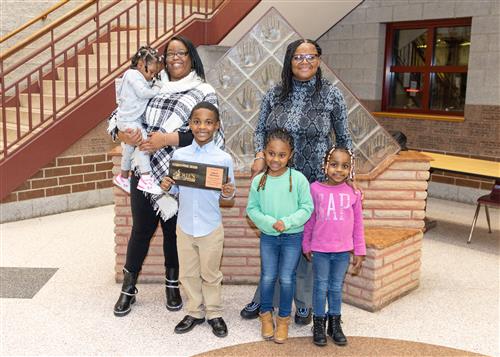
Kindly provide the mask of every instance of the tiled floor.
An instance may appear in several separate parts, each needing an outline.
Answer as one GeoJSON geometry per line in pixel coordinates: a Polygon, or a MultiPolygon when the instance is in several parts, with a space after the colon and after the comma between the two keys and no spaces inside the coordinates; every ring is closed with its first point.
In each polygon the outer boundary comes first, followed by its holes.
{"type": "MultiPolygon", "coordinates": [[[[1,355],[187,355],[235,344],[260,340],[258,321],[242,321],[238,314],[240,307],[252,297],[254,286],[224,286],[225,315],[230,331],[228,338],[220,339],[212,335],[206,323],[186,335],[174,335],[173,328],[183,316],[182,312],[170,313],[164,307],[163,286],[151,284],[139,285],[138,301],[128,316],[121,318],[113,317],[112,308],[121,288],[114,281],[113,207],[107,206],[98,208],[67,213],[5,224],[1,225],[0,267],[58,268],[58,270],[32,299],[0,298],[1,341],[0,350],[1,355]]],[[[429,198],[427,215],[437,220],[437,227],[426,233],[424,240],[421,286],[414,292],[376,313],[370,313],[347,305],[343,307],[344,330],[348,335],[382,337],[431,343],[495,356],[499,355],[499,267],[500,217],[498,211],[491,210],[494,232],[488,235],[483,210],[470,246],[466,242],[475,206],[429,198]]],[[[291,325],[291,336],[306,336],[310,334],[310,328],[291,325]]]]}

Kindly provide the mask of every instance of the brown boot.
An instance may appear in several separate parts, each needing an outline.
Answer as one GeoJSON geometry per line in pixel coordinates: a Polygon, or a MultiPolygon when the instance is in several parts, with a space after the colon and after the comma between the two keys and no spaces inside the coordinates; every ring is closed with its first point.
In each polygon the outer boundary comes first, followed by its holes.
{"type": "Polygon", "coordinates": [[[274,337],[274,342],[281,344],[285,342],[287,340],[288,336],[288,326],[290,322],[290,316],[286,317],[282,317],[278,316],[276,318],[277,325],[276,330],[274,337]]]}
{"type": "Polygon", "coordinates": [[[259,313],[259,318],[261,322],[261,331],[262,337],[266,340],[270,340],[273,338],[274,334],[274,325],[272,312],[267,312],[263,313],[259,313]]]}

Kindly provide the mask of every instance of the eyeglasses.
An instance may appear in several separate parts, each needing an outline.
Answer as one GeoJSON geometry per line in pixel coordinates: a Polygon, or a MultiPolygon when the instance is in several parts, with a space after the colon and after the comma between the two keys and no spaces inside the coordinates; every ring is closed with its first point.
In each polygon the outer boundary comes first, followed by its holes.
{"type": "Polygon", "coordinates": [[[175,52],[167,52],[166,54],[166,58],[168,59],[172,59],[176,56],[180,58],[182,58],[186,57],[189,53],[188,51],[179,51],[175,52]]]}
{"type": "Polygon", "coordinates": [[[301,63],[305,60],[309,63],[316,61],[319,56],[318,54],[297,54],[299,55],[294,55],[292,58],[293,61],[297,63],[301,63]]]}

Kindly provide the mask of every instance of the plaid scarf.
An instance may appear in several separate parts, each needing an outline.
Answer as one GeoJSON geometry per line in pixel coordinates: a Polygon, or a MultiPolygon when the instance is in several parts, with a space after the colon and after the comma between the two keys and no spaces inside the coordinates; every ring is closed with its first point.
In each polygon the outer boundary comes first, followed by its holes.
{"type": "MultiPolygon", "coordinates": [[[[142,119],[144,128],[148,133],[156,131],[163,132],[171,132],[172,122],[181,124],[176,130],[183,133],[187,132],[189,129],[188,121],[193,107],[202,101],[206,101],[218,106],[217,97],[215,91],[212,86],[203,82],[197,77],[191,77],[189,81],[181,84],[175,82],[176,88],[183,91],[169,94],[166,90],[150,100],[144,115],[142,119]]],[[[150,156],[150,161],[152,170],[151,174],[158,184],[168,174],[170,158],[177,147],[167,146],[157,151],[150,156]]],[[[166,220],[172,216],[171,209],[166,202],[167,197],[164,195],[155,195],[144,192],[151,202],[156,212],[162,216],[162,219],[166,220]]],[[[214,142],[219,147],[224,148],[224,136],[222,122],[220,129],[215,135],[214,142]]],[[[168,86],[170,82],[168,82],[163,85],[168,86]]]]}
{"type": "MultiPolygon", "coordinates": [[[[188,121],[193,107],[204,100],[218,106],[217,97],[214,88],[197,77],[193,71],[187,76],[179,81],[169,82],[166,76],[162,76],[162,89],[159,94],[150,100],[142,119],[143,126],[148,133],[158,131],[164,133],[169,133],[175,131],[185,133],[189,131],[188,121]]],[[[158,184],[168,174],[170,158],[177,147],[166,146],[149,156],[152,169],[151,174],[158,184]]],[[[172,217],[177,211],[177,201],[173,202],[169,195],[155,195],[143,192],[150,201],[154,209],[165,221],[172,217]]],[[[116,122],[116,110],[114,110],[108,119],[108,126],[107,131],[115,141],[117,133],[116,122]]],[[[215,144],[222,149],[224,148],[224,136],[223,123],[220,121],[220,128],[214,137],[215,144]]],[[[134,163],[134,171],[136,176],[140,176],[138,168],[134,163]]]]}

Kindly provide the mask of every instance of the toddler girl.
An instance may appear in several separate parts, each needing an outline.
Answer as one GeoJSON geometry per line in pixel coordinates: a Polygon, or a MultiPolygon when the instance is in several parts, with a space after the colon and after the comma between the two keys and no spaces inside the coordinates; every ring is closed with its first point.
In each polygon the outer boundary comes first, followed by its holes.
{"type": "MultiPolygon", "coordinates": [[[[160,86],[152,86],[151,82],[154,76],[157,72],[157,67],[159,59],[156,51],[148,46],[142,46],[131,60],[131,66],[124,74],[122,78],[117,82],[116,91],[118,106],[116,117],[116,123],[118,130],[123,131],[140,130],[142,134],[142,139],[147,139],[147,134],[142,125],[142,117],[150,98],[154,97],[160,90],[160,86]]],[[[148,153],[141,151],[133,145],[122,143],[122,150],[121,173],[113,178],[113,182],[119,187],[130,194],[129,170],[130,172],[132,157],[140,170],[141,177],[138,184],[138,189],[147,192],[155,194],[161,194],[162,190],[155,182],[153,178],[150,174],[151,170],[150,159],[148,153]]]]}
{"type": "Polygon", "coordinates": [[[340,325],[341,319],[342,288],[345,275],[349,266],[350,252],[354,250],[353,269],[353,275],[359,273],[366,251],[363,224],[361,194],[353,189],[346,181],[353,178],[353,154],[347,149],[333,147],[325,156],[323,167],[327,178],[326,182],[315,182],[311,184],[311,193],[314,204],[314,211],[310,219],[305,225],[302,246],[306,258],[310,261],[312,256],[313,268],[313,342],[317,345],[322,346],[326,345],[325,324],[328,319],[328,326],[327,333],[337,345],[346,345],[347,341],[340,325]],[[325,317],[325,303],[328,299],[328,313],[325,317]]]}
{"type": "Polygon", "coordinates": [[[305,175],[287,166],[293,154],[293,139],[290,134],[282,129],[278,129],[269,133],[265,140],[264,159],[267,165],[266,171],[258,175],[253,179],[250,190],[247,207],[247,214],[261,232],[260,239],[261,271],[260,283],[261,287],[261,300],[260,314],[262,337],[267,340],[273,339],[277,343],[284,343],[288,336],[288,327],[295,287],[295,275],[301,252],[301,247],[304,225],[309,218],[313,209],[313,205],[309,189],[309,183],[305,175]],[[276,332],[274,329],[273,314],[273,299],[275,282],[279,277],[280,293],[279,311],[276,320],[276,332]]]}

